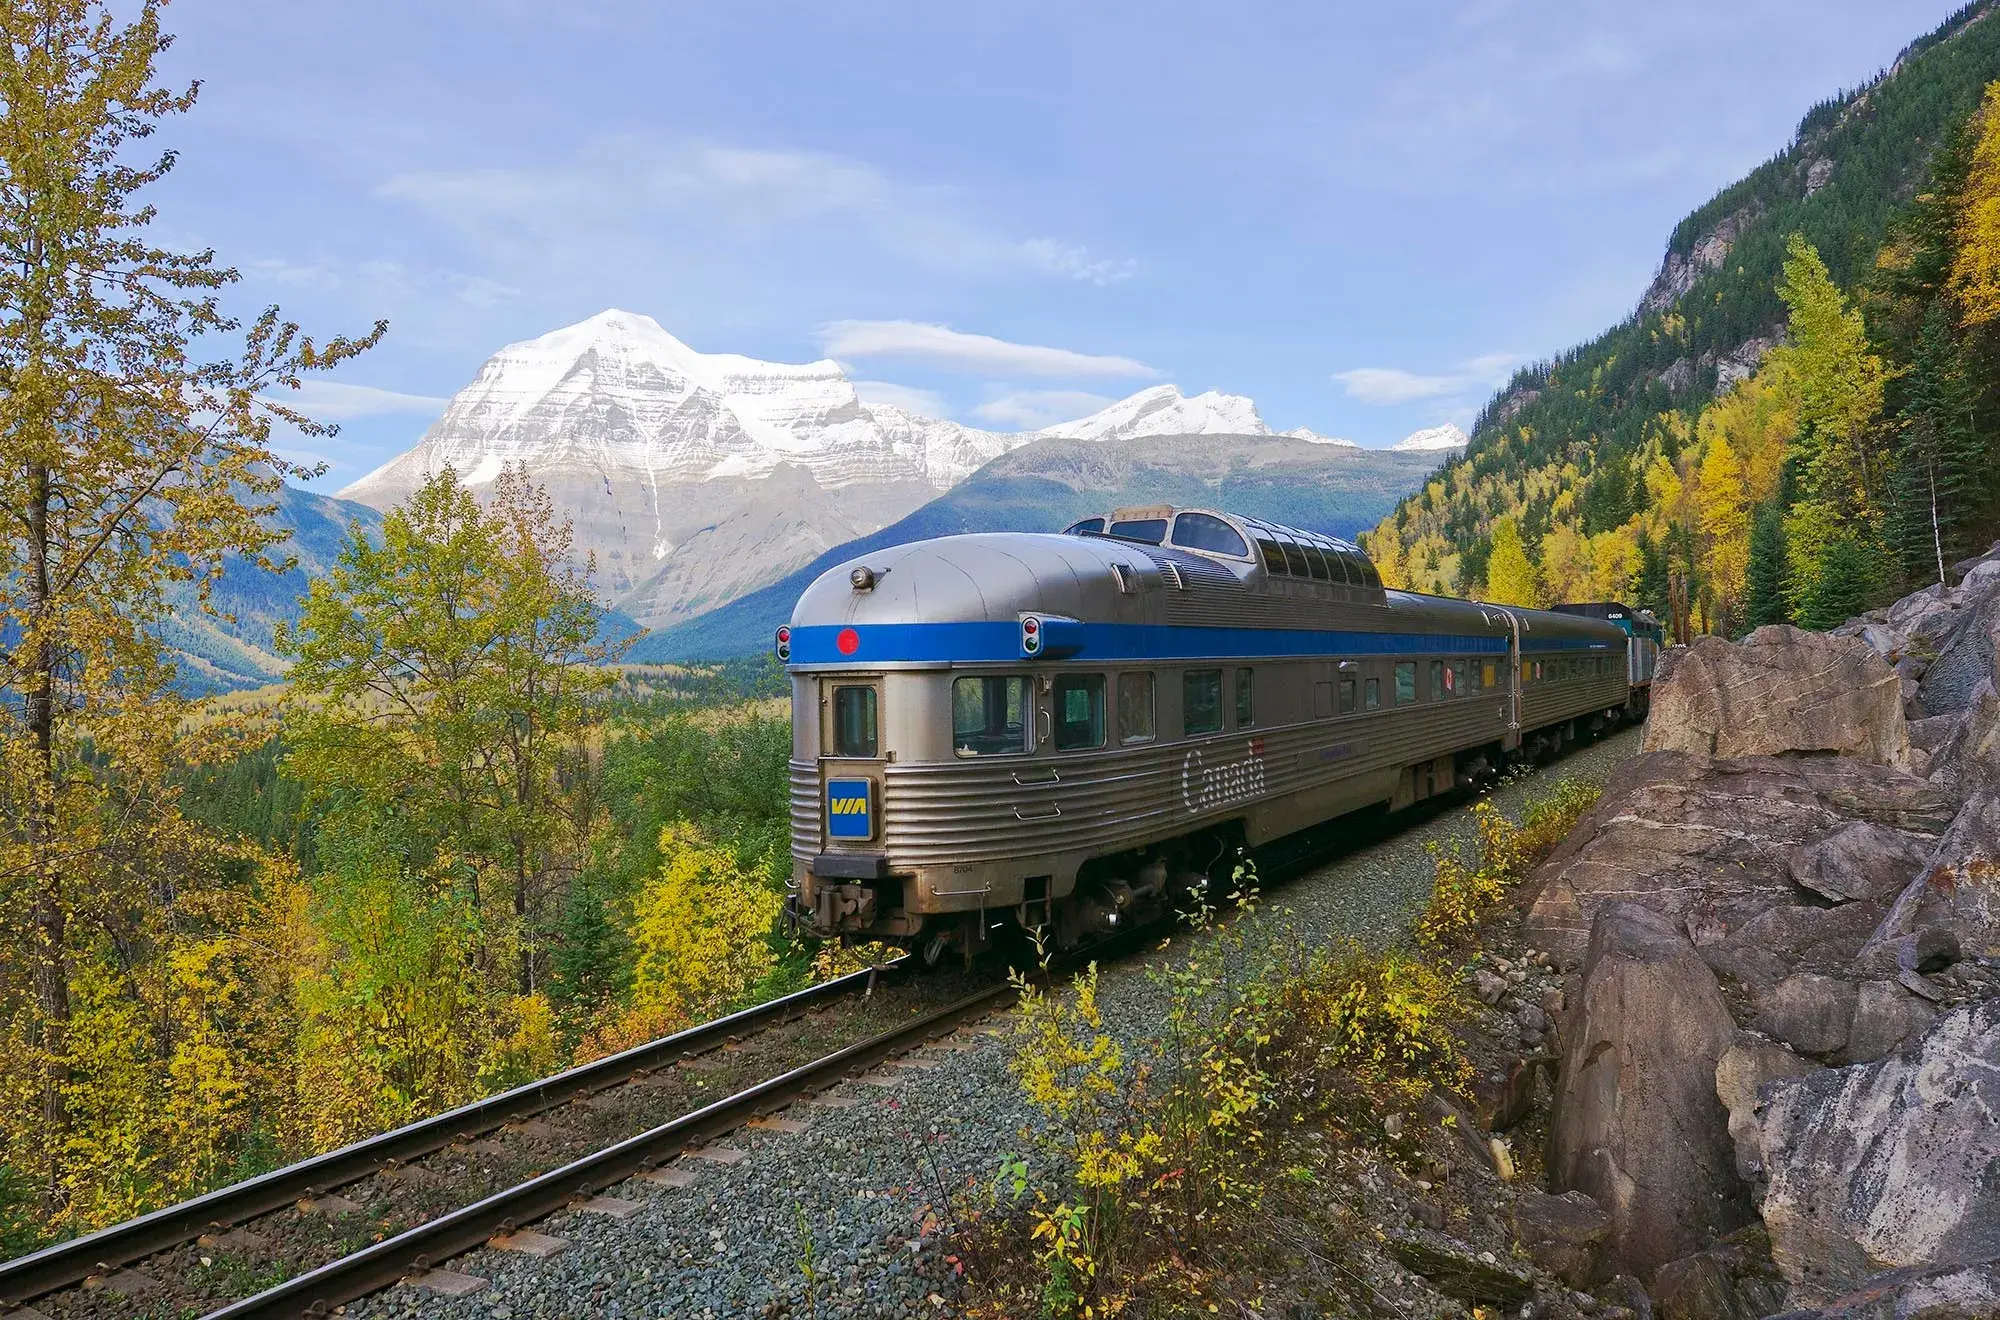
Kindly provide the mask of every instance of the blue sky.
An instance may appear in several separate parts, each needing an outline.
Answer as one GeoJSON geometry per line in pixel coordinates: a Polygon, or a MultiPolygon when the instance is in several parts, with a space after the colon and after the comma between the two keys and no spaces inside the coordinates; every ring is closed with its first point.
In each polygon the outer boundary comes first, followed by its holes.
{"type": "Polygon", "coordinates": [[[164,239],[213,246],[246,277],[235,294],[248,308],[271,302],[322,334],[390,319],[389,339],[309,397],[344,434],[316,444],[332,489],[408,446],[493,350],[615,305],[649,314],[696,348],[791,361],[836,356],[873,396],[1004,430],[1046,424],[1161,381],[1252,395],[1273,427],[1306,426],[1375,446],[1448,418],[1464,424],[1511,367],[1590,337],[1635,306],[1676,219],[1782,146],[1810,104],[1871,76],[1960,0],[1692,0],[1660,5],[1562,0],[1226,5],[1153,0],[986,5],[878,0],[832,5],[644,0],[346,0],[340,5],[178,0],[166,72],[205,81],[198,108],[163,134],[183,163],[156,191],[164,239]]]}

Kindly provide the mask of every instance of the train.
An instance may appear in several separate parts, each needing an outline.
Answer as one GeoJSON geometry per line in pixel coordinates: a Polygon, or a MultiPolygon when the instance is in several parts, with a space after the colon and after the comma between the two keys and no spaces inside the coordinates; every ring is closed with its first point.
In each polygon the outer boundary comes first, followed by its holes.
{"type": "Polygon", "coordinates": [[[1119,508],[1052,533],[976,533],[924,540],[869,552],[826,571],[807,588],[774,640],[791,682],[793,722],[789,793],[793,872],[787,906],[799,928],[819,938],[900,945],[932,964],[985,952],[1002,930],[1035,932],[1059,949],[1073,949],[1170,912],[1219,879],[1248,851],[1364,809],[1395,811],[1489,778],[1513,759],[1551,755],[1578,738],[1644,718],[1662,636],[1657,619],[1614,601],[1538,610],[1390,590],[1364,551],[1348,541],[1217,510],[1166,505],[1119,508]]]}

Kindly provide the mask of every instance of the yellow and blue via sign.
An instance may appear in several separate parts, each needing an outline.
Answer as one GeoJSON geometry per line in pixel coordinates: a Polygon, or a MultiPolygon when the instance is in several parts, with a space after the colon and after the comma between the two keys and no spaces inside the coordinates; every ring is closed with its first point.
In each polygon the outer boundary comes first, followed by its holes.
{"type": "Polygon", "coordinates": [[[831,838],[868,839],[873,838],[872,781],[866,778],[830,779],[827,784],[827,807],[828,833],[831,838]]]}

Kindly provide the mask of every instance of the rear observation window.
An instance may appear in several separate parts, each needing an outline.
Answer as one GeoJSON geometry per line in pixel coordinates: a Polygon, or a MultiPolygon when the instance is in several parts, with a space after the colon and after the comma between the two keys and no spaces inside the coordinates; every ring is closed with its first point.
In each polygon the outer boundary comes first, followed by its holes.
{"type": "Polygon", "coordinates": [[[1105,528],[1105,519],[1097,517],[1082,520],[1073,524],[1065,529],[1065,534],[1082,535],[1102,535],[1105,528]]]}
{"type": "Polygon", "coordinates": [[[1267,573],[1278,575],[1288,575],[1288,570],[1283,549],[1274,541],[1258,538],[1256,543],[1263,563],[1267,573]]]}
{"type": "Polygon", "coordinates": [[[833,694],[833,753],[836,757],[873,758],[878,755],[879,745],[877,727],[877,693],[872,686],[837,686],[833,694]]]}

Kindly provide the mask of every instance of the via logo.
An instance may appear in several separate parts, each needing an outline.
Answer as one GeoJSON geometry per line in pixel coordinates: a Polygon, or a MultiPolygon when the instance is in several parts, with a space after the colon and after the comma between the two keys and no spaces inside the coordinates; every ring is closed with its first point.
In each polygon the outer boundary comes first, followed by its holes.
{"type": "Polygon", "coordinates": [[[865,779],[832,779],[827,784],[828,835],[833,838],[866,840],[873,837],[872,804],[872,781],[865,779]]]}

